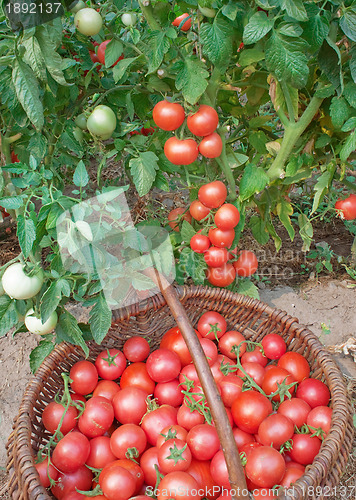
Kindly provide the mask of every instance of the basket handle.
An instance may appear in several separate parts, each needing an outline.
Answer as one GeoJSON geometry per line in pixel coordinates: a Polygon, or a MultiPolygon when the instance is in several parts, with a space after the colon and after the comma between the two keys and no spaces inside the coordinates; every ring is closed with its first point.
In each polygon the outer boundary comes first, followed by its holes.
{"type": "Polygon", "coordinates": [[[181,303],[173,286],[156,270],[149,268],[145,272],[159,287],[175,319],[190,352],[202,387],[211,411],[224,454],[229,475],[229,479],[233,495],[232,500],[250,499],[243,469],[229,420],[223,404],[204,352],[185,310],[181,303]]]}

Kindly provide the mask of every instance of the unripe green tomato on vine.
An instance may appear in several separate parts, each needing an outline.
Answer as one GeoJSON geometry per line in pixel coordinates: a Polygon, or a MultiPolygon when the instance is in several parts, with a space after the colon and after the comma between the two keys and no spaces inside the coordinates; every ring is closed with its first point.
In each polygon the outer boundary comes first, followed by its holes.
{"type": "Polygon", "coordinates": [[[24,322],[29,332],[41,335],[45,335],[51,332],[56,326],[58,321],[58,317],[56,312],[54,311],[46,321],[43,324],[41,320],[42,319],[35,317],[33,307],[27,311],[25,317],[24,322]]]}
{"type": "Polygon", "coordinates": [[[32,276],[30,276],[25,273],[23,264],[18,262],[9,266],[5,271],[2,277],[2,286],[6,294],[15,299],[20,300],[28,299],[34,297],[41,289],[43,282],[43,274],[41,270],[36,274],[32,276]]]}
{"type": "Polygon", "coordinates": [[[116,116],[112,109],[105,105],[98,105],[93,111],[89,117],[87,121],[87,127],[89,131],[92,135],[96,136],[103,140],[109,139],[114,131],[116,127],[116,116]]]}
{"type": "Polygon", "coordinates": [[[89,8],[83,8],[76,13],[74,19],[74,24],[77,30],[81,33],[87,36],[93,36],[99,33],[102,27],[103,21],[101,15],[95,9],[89,8]]]}
{"type": "Polygon", "coordinates": [[[121,17],[121,19],[124,25],[128,27],[133,26],[135,25],[137,21],[137,17],[135,13],[131,13],[127,12],[129,13],[124,13],[121,17]]]}
{"type": "Polygon", "coordinates": [[[75,123],[77,126],[78,127],[83,130],[87,129],[87,121],[86,117],[83,112],[82,114],[78,115],[75,119],[75,123]]]}
{"type": "Polygon", "coordinates": [[[75,14],[80,10],[87,7],[83,0],[79,0],[76,4],[71,10],[71,12],[75,14]]]}

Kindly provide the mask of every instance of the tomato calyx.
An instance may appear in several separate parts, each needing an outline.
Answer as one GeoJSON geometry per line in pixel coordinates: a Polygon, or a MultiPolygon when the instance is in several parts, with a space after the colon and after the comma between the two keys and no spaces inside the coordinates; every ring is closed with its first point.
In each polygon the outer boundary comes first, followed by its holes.
{"type": "Polygon", "coordinates": [[[311,436],[312,437],[320,437],[323,442],[327,433],[320,427],[317,428],[310,425],[307,427],[312,431],[311,436]]]}
{"type": "MultiPolygon", "coordinates": [[[[103,495],[103,492],[100,486],[98,484],[93,490],[87,491],[80,490],[76,489],[75,491],[76,491],[80,494],[85,495],[85,497],[96,497],[100,495],[103,495]]],[[[89,468],[91,469],[90,466],[89,468]]]]}
{"type": "Polygon", "coordinates": [[[298,434],[311,434],[309,427],[308,428],[307,424],[305,424],[299,428],[295,426],[295,433],[298,434]]]}
{"type": "Polygon", "coordinates": [[[247,457],[245,452],[240,452],[239,454],[241,461],[242,466],[245,467],[247,462],[247,457]]]}
{"type": "Polygon", "coordinates": [[[211,327],[208,333],[208,334],[213,333],[217,341],[219,340],[218,333],[222,331],[219,327],[218,325],[219,325],[218,323],[212,324],[209,323],[210,328],[211,327]]]}
{"type": "Polygon", "coordinates": [[[282,454],[286,451],[291,451],[289,450],[293,449],[293,441],[294,440],[290,439],[281,445],[279,452],[282,454]]]}
{"type": "Polygon", "coordinates": [[[182,456],[187,447],[187,443],[180,449],[176,446],[175,442],[173,446],[169,448],[170,455],[164,457],[168,460],[173,460],[175,465],[181,461],[187,461],[185,460],[187,459],[182,456]]]}
{"type": "Polygon", "coordinates": [[[106,358],[101,358],[108,363],[108,366],[113,366],[117,367],[115,360],[119,354],[119,353],[116,354],[112,356],[112,354],[111,356],[108,348],[106,349],[107,351],[108,357],[106,358]]]}
{"type": "Polygon", "coordinates": [[[296,386],[298,382],[293,382],[289,384],[286,383],[287,377],[280,383],[276,382],[277,388],[277,390],[266,397],[271,398],[272,398],[279,395],[280,397],[280,401],[281,403],[285,400],[285,396],[286,397],[290,400],[292,396],[290,389],[291,389],[296,386]]]}
{"type": "Polygon", "coordinates": [[[206,405],[206,399],[204,394],[200,392],[192,392],[185,390],[181,390],[184,395],[184,401],[186,405],[190,410],[191,414],[196,410],[203,416],[208,424],[212,425],[212,417],[210,409],[206,405]],[[200,399],[195,399],[196,396],[200,399]]]}
{"type": "Polygon", "coordinates": [[[139,452],[136,447],[130,447],[132,448],[128,448],[125,454],[125,457],[130,460],[131,460],[137,464],[138,464],[138,461],[136,460],[135,459],[139,457],[139,452]]]}
{"type": "Polygon", "coordinates": [[[173,439],[177,438],[177,431],[175,430],[173,430],[173,432],[171,427],[166,434],[160,433],[161,436],[165,438],[164,440],[165,442],[171,439],[173,439]]]}

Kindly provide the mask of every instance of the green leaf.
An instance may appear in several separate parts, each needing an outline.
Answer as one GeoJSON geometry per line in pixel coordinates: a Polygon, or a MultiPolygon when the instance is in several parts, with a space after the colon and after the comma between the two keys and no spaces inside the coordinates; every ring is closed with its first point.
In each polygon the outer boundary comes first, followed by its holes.
{"type": "Polygon", "coordinates": [[[355,8],[347,9],[342,17],[341,16],[340,22],[340,26],[343,31],[348,38],[355,42],[356,42],[356,8],[354,7],[355,8]]]}
{"type": "Polygon", "coordinates": [[[277,78],[280,82],[284,81],[296,88],[301,88],[305,86],[309,74],[308,61],[306,53],[306,44],[303,39],[283,36],[274,31],[266,44],[266,61],[268,69],[275,74],[277,78]]]}
{"type": "Polygon", "coordinates": [[[62,293],[68,297],[70,293],[70,287],[67,281],[63,279],[58,279],[60,280],[53,281],[42,296],[40,304],[41,318],[43,324],[57,308],[60,302],[62,297],[62,293]]]}
{"type": "Polygon", "coordinates": [[[346,121],[341,130],[343,132],[348,132],[356,128],[356,116],[354,116],[352,117],[346,121]]]}
{"type": "Polygon", "coordinates": [[[31,37],[28,39],[23,41],[21,45],[25,47],[26,51],[23,59],[31,68],[38,79],[45,81],[47,80],[46,72],[46,68],[45,64],[38,41],[35,37],[31,37]]]}
{"type": "Polygon", "coordinates": [[[47,138],[42,134],[38,132],[33,135],[30,140],[28,145],[30,153],[33,155],[39,160],[42,160],[45,156],[47,152],[47,138]]]}
{"type": "Polygon", "coordinates": [[[269,240],[270,237],[268,232],[266,228],[266,225],[263,219],[259,216],[252,216],[249,224],[251,228],[252,233],[257,242],[261,244],[261,245],[265,245],[269,240]]]}
{"type": "Polygon", "coordinates": [[[249,134],[249,141],[252,147],[259,153],[263,154],[267,152],[265,145],[268,140],[266,136],[262,130],[257,130],[259,131],[254,131],[249,134]]]}
{"type": "Polygon", "coordinates": [[[139,154],[139,157],[131,159],[129,163],[130,168],[134,183],[140,197],[146,195],[150,190],[155,179],[156,175],[156,170],[158,170],[158,166],[157,164],[158,158],[152,151],[148,151],[139,154]]]}
{"type": "Polygon", "coordinates": [[[135,289],[136,290],[140,291],[149,290],[156,287],[157,285],[153,282],[151,278],[141,273],[137,272],[132,275],[132,285],[135,289]]]}
{"type": "Polygon", "coordinates": [[[278,28],[279,33],[286,36],[293,37],[298,37],[302,35],[303,31],[303,30],[299,24],[286,23],[282,23],[278,28]]]}
{"type": "Polygon", "coordinates": [[[290,17],[299,21],[307,21],[308,17],[302,0],[279,0],[280,6],[282,10],[285,10],[289,17],[290,17]]]}
{"type": "Polygon", "coordinates": [[[19,215],[17,219],[17,234],[20,246],[25,258],[27,258],[32,250],[33,244],[36,239],[36,226],[34,221],[30,218],[26,218],[22,215],[19,215]]]}
{"type": "Polygon", "coordinates": [[[154,186],[163,191],[169,192],[170,191],[169,184],[167,179],[161,171],[158,171],[154,182],[154,186]]]}
{"type": "Polygon", "coordinates": [[[248,24],[245,26],[243,34],[243,41],[245,45],[247,45],[255,43],[264,37],[268,33],[270,32],[274,25],[274,20],[267,17],[266,13],[262,11],[258,11],[250,18],[248,24]]]}
{"type": "Polygon", "coordinates": [[[56,52],[56,47],[54,42],[50,39],[48,27],[49,26],[43,25],[36,27],[36,37],[38,41],[42,54],[44,61],[48,71],[54,80],[61,85],[66,86],[71,85],[66,82],[62,69],[62,59],[60,55],[56,52]]]}
{"type": "MultiPolygon", "coordinates": [[[[281,108],[288,114],[288,110],[285,99],[284,93],[281,85],[277,80],[276,84],[275,103],[274,101],[275,109],[281,108]]],[[[292,104],[295,117],[298,117],[299,94],[298,90],[287,83],[285,83],[283,88],[289,92],[290,98],[292,104]]]]}
{"type": "Polygon", "coordinates": [[[290,216],[293,215],[294,210],[292,206],[288,201],[283,198],[281,198],[279,202],[278,202],[276,206],[277,214],[280,220],[286,229],[291,240],[292,241],[294,240],[295,232],[295,231],[291,223],[290,216]]]}
{"type": "Polygon", "coordinates": [[[322,46],[318,54],[318,62],[320,67],[327,78],[333,86],[339,96],[342,94],[344,86],[343,79],[342,66],[342,62],[340,50],[338,46],[331,40],[327,37],[324,41],[322,46]]]}
{"type": "Polygon", "coordinates": [[[148,73],[152,73],[156,71],[162,63],[164,56],[168,51],[170,47],[170,43],[165,31],[153,31],[149,36],[146,44],[143,48],[148,62],[148,73]]]}
{"type": "Polygon", "coordinates": [[[221,12],[222,12],[223,15],[232,21],[235,21],[238,11],[239,5],[238,7],[238,3],[235,3],[235,1],[230,0],[228,4],[224,5],[221,12]]]}
{"type": "Polygon", "coordinates": [[[37,347],[32,350],[30,354],[30,368],[32,373],[35,374],[38,369],[47,356],[53,351],[55,347],[53,343],[49,341],[41,340],[37,347]]]}
{"type": "Polygon", "coordinates": [[[93,308],[91,309],[89,318],[90,328],[95,342],[100,345],[107,334],[112,322],[112,313],[109,308],[103,293],[100,293],[96,302],[93,308]]]}
{"type": "Polygon", "coordinates": [[[188,221],[184,220],[183,221],[181,231],[182,240],[189,244],[191,239],[196,233],[195,229],[192,226],[188,221]]]}
{"type": "Polygon", "coordinates": [[[346,162],[348,158],[351,154],[353,152],[356,150],[356,130],[354,130],[347,138],[340,151],[340,158],[342,162],[346,162]]]}
{"type": "Polygon", "coordinates": [[[0,337],[5,335],[13,327],[19,322],[18,316],[15,305],[15,301],[5,294],[0,297],[0,337]]]}
{"type": "Polygon", "coordinates": [[[219,16],[215,16],[213,24],[203,23],[200,30],[200,40],[203,46],[203,52],[215,66],[221,67],[225,67],[228,65],[232,52],[232,47],[233,29],[231,24],[226,20],[219,16]]]}
{"type": "Polygon", "coordinates": [[[278,253],[280,249],[282,244],[282,240],[281,239],[277,233],[271,221],[267,221],[269,222],[266,222],[266,227],[270,235],[271,235],[275,245],[276,251],[278,253]]]}
{"type": "Polygon", "coordinates": [[[298,215],[299,233],[303,241],[303,244],[302,251],[309,251],[312,240],[313,234],[313,228],[308,218],[305,214],[302,213],[298,215]]]}
{"type": "Polygon", "coordinates": [[[312,51],[315,52],[319,50],[327,36],[329,32],[329,24],[327,19],[323,15],[323,17],[318,14],[310,18],[303,26],[303,31],[304,37],[310,46],[312,51]]]}
{"type": "Polygon", "coordinates": [[[6,197],[0,198],[0,203],[3,208],[8,209],[16,210],[23,206],[24,200],[25,199],[21,196],[8,196],[10,197],[6,197]]]}
{"type": "Polygon", "coordinates": [[[73,177],[73,181],[76,186],[80,187],[84,187],[88,184],[89,180],[89,176],[86,169],[84,162],[81,160],[78,164],[75,170],[73,177]]]}
{"type": "Polygon", "coordinates": [[[205,262],[202,254],[198,254],[194,252],[189,248],[185,247],[182,251],[180,255],[179,267],[181,273],[183,269],[187,277],[191,277],[195,284],[204,284],[206,277],[205,273],[206,273],[207,266],[205,262]]]}
{"type": "Polygon", "coordinates": [[[195,104],[206,90],[208,83],[207,79],[209,75],[204,63],[198,59],[192,57],[188,57],[181,61],[177,62],[174,67],[178,69],[178,73],[176,79],[176,86],[177,90],[181,90],[186,101],[191,104],[195,104]]]}
{"type": "Polygon", "coordinates": [[[16,91],[17,97],[28,117],[31,122],[36,128],[38,130],[42,129],[44,122],[43,106],[40,100],[38,83],[34,74],[30,67],[18,58],[17,57],[13,64],[12,75],[12,80],[16,91]]]}
{"type": "Polygon", "coordinates": [[[261,192],[265,188],[269,181],[268,175],[266,173],[262,168],[249,165],[244,169],[244,172],[240,182],[240,191],[239,195],[241,202],[248,199],[255,194],[261,192]]]}
{"type": "Polygon", "coordinates": [[[115,63],[119,58],[122,54],[123,50],[123,46],[121,41],[116,39],[112,39],[107,45],[105,51],[105,68],[109,68],[115,64],[115,63]]]}
{"type": "Polygon", "coordinates": [[[349,64],[352,78],[354,82],[355,84],[356,82],[356,46],[354,46],[350,51],[350,56],[349,64]]]}
{"type": "Polygon", "coordinates": [[[344,94],[343,94],[350,106],[351,106],[356,109],[356,87],[353,82],[348,82],[345,86],[344,90],[344,94]]]}
{"type": "Polygon", "coordinates": [[[64,309],[60,316],[55,330],[57,335],[60,340],[64,340],[76,345],[80,346],[83,350],[86,357],[89,355],[89,349],[84,340],[82,333],[74,316],[64,309]]]}
{"type": "Polygon", "coordinates": [[[317,182],[313,188],[315,192],[312,209],[310,215],[314,213],[318,208],[326,193],[329,189],[331,185],[335,171],[335,168],[331,166],[324,172],[319,176],[317,182]]]}
{"type": "Polygon", "coordinates": [[[259,294],[257,286],[249,279],[239,278],[237,282],[236,292],[238,293],[258,300],[259,298],[259,294]]]}
{"type": "Polygon", "coordinates": [[[336,129],[340,129],[349,116],[349,107],[346,101],[343,97],[334,97],[331,101],[330,107],[329,109],[331,118],[333,124],[336,129]]]}
{"type": "Polygon", "coordinates": [[[247,49],[241,52],[239,59],[239,64],[243,67],[245,67],[262,60],[266,57],[265,56],[264,52],[255,48],[251,49],[247,49]]]}

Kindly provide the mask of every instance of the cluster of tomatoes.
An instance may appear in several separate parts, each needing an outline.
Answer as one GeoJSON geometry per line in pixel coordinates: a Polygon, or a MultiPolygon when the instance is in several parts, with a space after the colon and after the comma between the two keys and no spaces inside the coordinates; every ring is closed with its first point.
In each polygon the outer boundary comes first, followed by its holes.
{"type": "MultiPolygon", "coordinates": [[[[214,108],[204,104],[199,107],[197,112],[187,117],[187,126],[191,133],[198,137],[203,138],[198,145],[195,139],[190,138],[186,139],[180,139],[175,136],[168,139],[164,146],[164,151],[167,158],[170,162],[176,165],[188,165],[194,162],[197,158],[199,153],[208,158],[215,158],[220,156],[223,147],[222,140],[219,134],[215,132],[219,122],[218,114],[214,108]]],[[[185,120],[185,112],[183,107],[178,103],[174,103],[164,100],[157,103],[153,110],[153,119],[156,125],[161,129],[167,131],[173,131],[182,126],[185,120]]]]}
{"type": "Polygon", "coordinates": [[[356,194],[352,194],[347,197],[347,198],[343,200],[339,199],[335,204],[335,208],[338,212],[341,218],[349,221],[352,220],[356,219],[356,194]]]}
{"type": "MultiPolygon", "coordinates": [[[[77,500],[92,497],[109,500],[144,500],[153,493],[159,500],[232,499],[225,489],[230,489],[227,467],[216,429],[191,357],[180,330],[176,326],[165,333],[158,348],[150,353],[149,343],[143,337],[133,336],[124,343],[122,351],[114,348],[101,352],[94,363],[84,360],[73,365],[68,376],[64,374],[65,390],[61,401],[51,401],[42,413],[42,424],[52,436],[48,445],[40,451],[41,460],[35,465],[42,483],[59,500],[77,500]]],[[[261,344],[246,341],[238,330],[228,330],[226,320],[217,312],[207,311],[198,320],[196,333],[206,356],[226,410],[243,464],[247,483],[255,498],[273,498],[273,486],[288,487],[304,474],[305,466],[312,463],[320,448],[323,437],[330,429],[332,410],[329,406],[330,394],[328,387],[318,379],[310,378],[310,368],[306,359],[299,353],[288,351],[283,338],[275,333],[266,335],[261,344]]]]}

